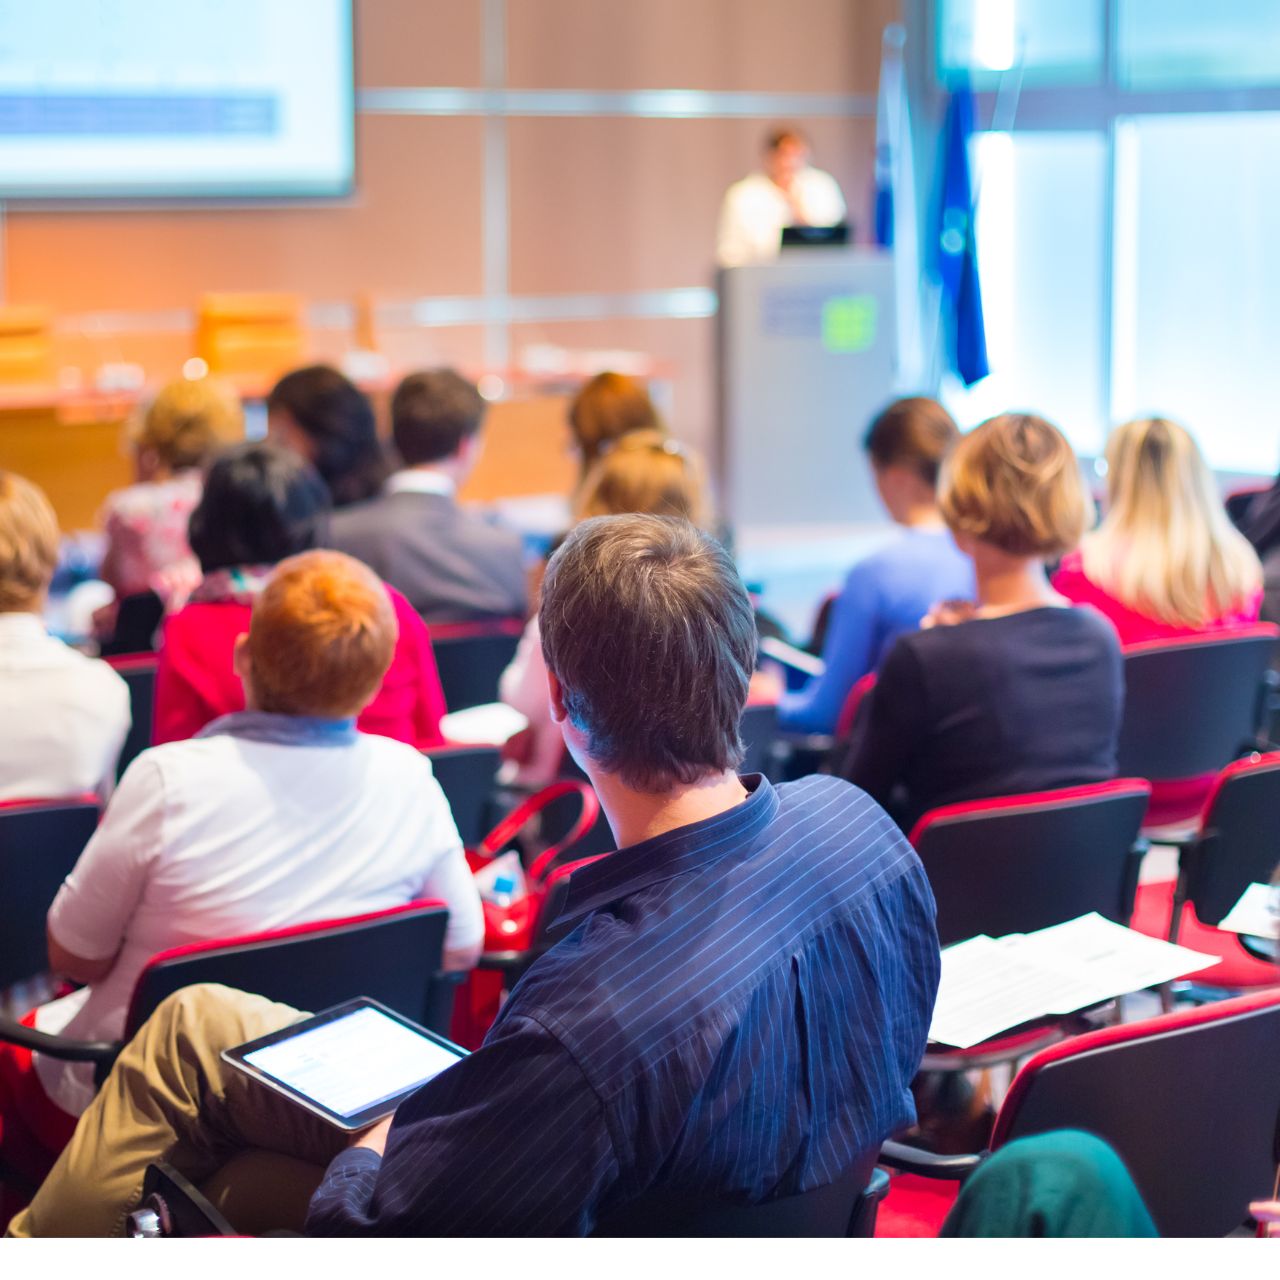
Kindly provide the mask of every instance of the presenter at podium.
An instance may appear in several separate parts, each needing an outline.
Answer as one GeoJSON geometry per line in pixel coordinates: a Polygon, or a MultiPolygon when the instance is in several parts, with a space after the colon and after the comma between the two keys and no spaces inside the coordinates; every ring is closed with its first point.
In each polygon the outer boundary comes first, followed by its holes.
{"type": "Polygon", "coordinates": [[[785,126],[772,129],[765,139],[763,171],[752,174],[731,185],[724,198],[719,225],[717,263],[723,268],[770,260],[778,255],[784,227],[827,227],[842,223],[847,207],[835,178],[809,164],[810,147],[806,138],[796,127],[785,126]]]}

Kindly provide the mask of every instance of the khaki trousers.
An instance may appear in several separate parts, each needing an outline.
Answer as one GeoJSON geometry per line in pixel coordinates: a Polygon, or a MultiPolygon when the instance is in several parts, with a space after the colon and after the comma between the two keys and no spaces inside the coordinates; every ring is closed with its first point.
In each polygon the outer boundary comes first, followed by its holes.
{"type": "Polygon", "coordinates": [[[204,1184],[229,1220],[248,1235],[271,1227],[299,1229],[311,1194],[328,1164],[350,1141],[342,1132],[222,1062],[220,1051],[270,1033],[306,1015],[290,1007],[214,984],[186,988],[164,1001],[122,1053],[95,1100],[80,1119],[73,1138],[29,1207],[11,1220],[9,1236],[119,1236],[125,1233],[127,1216],[139,1204],[146,1166],[155,1159],[165,1160],[198,1186],[204,1184]],[[259,1162],[256,1182],[244,1153],[253,1151],[277,1153],[268,1163],[259,1162]],[[217,1177],[232,1161],[236,1176],[217,1177]]]}

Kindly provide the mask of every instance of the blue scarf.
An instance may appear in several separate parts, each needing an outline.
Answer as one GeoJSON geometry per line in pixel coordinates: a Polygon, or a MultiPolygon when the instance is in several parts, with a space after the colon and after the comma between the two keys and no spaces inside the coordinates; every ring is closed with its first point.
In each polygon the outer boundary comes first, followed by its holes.
{"type": "Polygon", "coordinates": [[[202,728],[194,737],[203,738],[224,734],[248,741],[290,746],[315,746],[334,747],[351,745],[357,738],[356,718],[334,719],[253,711],[243,711],[222,716],[202,728]]]}

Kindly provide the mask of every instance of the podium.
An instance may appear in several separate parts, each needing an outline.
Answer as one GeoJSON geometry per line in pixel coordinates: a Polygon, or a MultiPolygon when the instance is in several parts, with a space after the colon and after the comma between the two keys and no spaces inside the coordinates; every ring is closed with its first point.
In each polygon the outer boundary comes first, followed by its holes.
{"type": "Polygon", "coordinates": [[[878,501],[861,442],[869,421],[895,394],[896,337],[891,255],[883,250],[800,248],[784,251],[775,261],[720,270],[718,278],[718,398],[717,473],[725,516],[736,541],[758,545],[776,535],[803,536],[806,527],[884,526],[887,518],[878,501]]]}

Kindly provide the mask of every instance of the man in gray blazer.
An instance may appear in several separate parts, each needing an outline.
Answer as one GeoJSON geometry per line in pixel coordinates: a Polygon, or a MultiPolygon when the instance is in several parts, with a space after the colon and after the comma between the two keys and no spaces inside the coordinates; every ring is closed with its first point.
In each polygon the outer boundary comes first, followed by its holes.
{"type": "Polygon", "coordinates": [[[336,512],[332,518],[331,545],[363,561],[403,595],[429,624],[525,615],[527,587],[520,536],[459,505],[454,496],[477,460],[485,403],[474,386],[451,369],[410,374],[397,386],[391,407],[393,441],[404,466],[389,478],[379,496],[336,512]]]}

